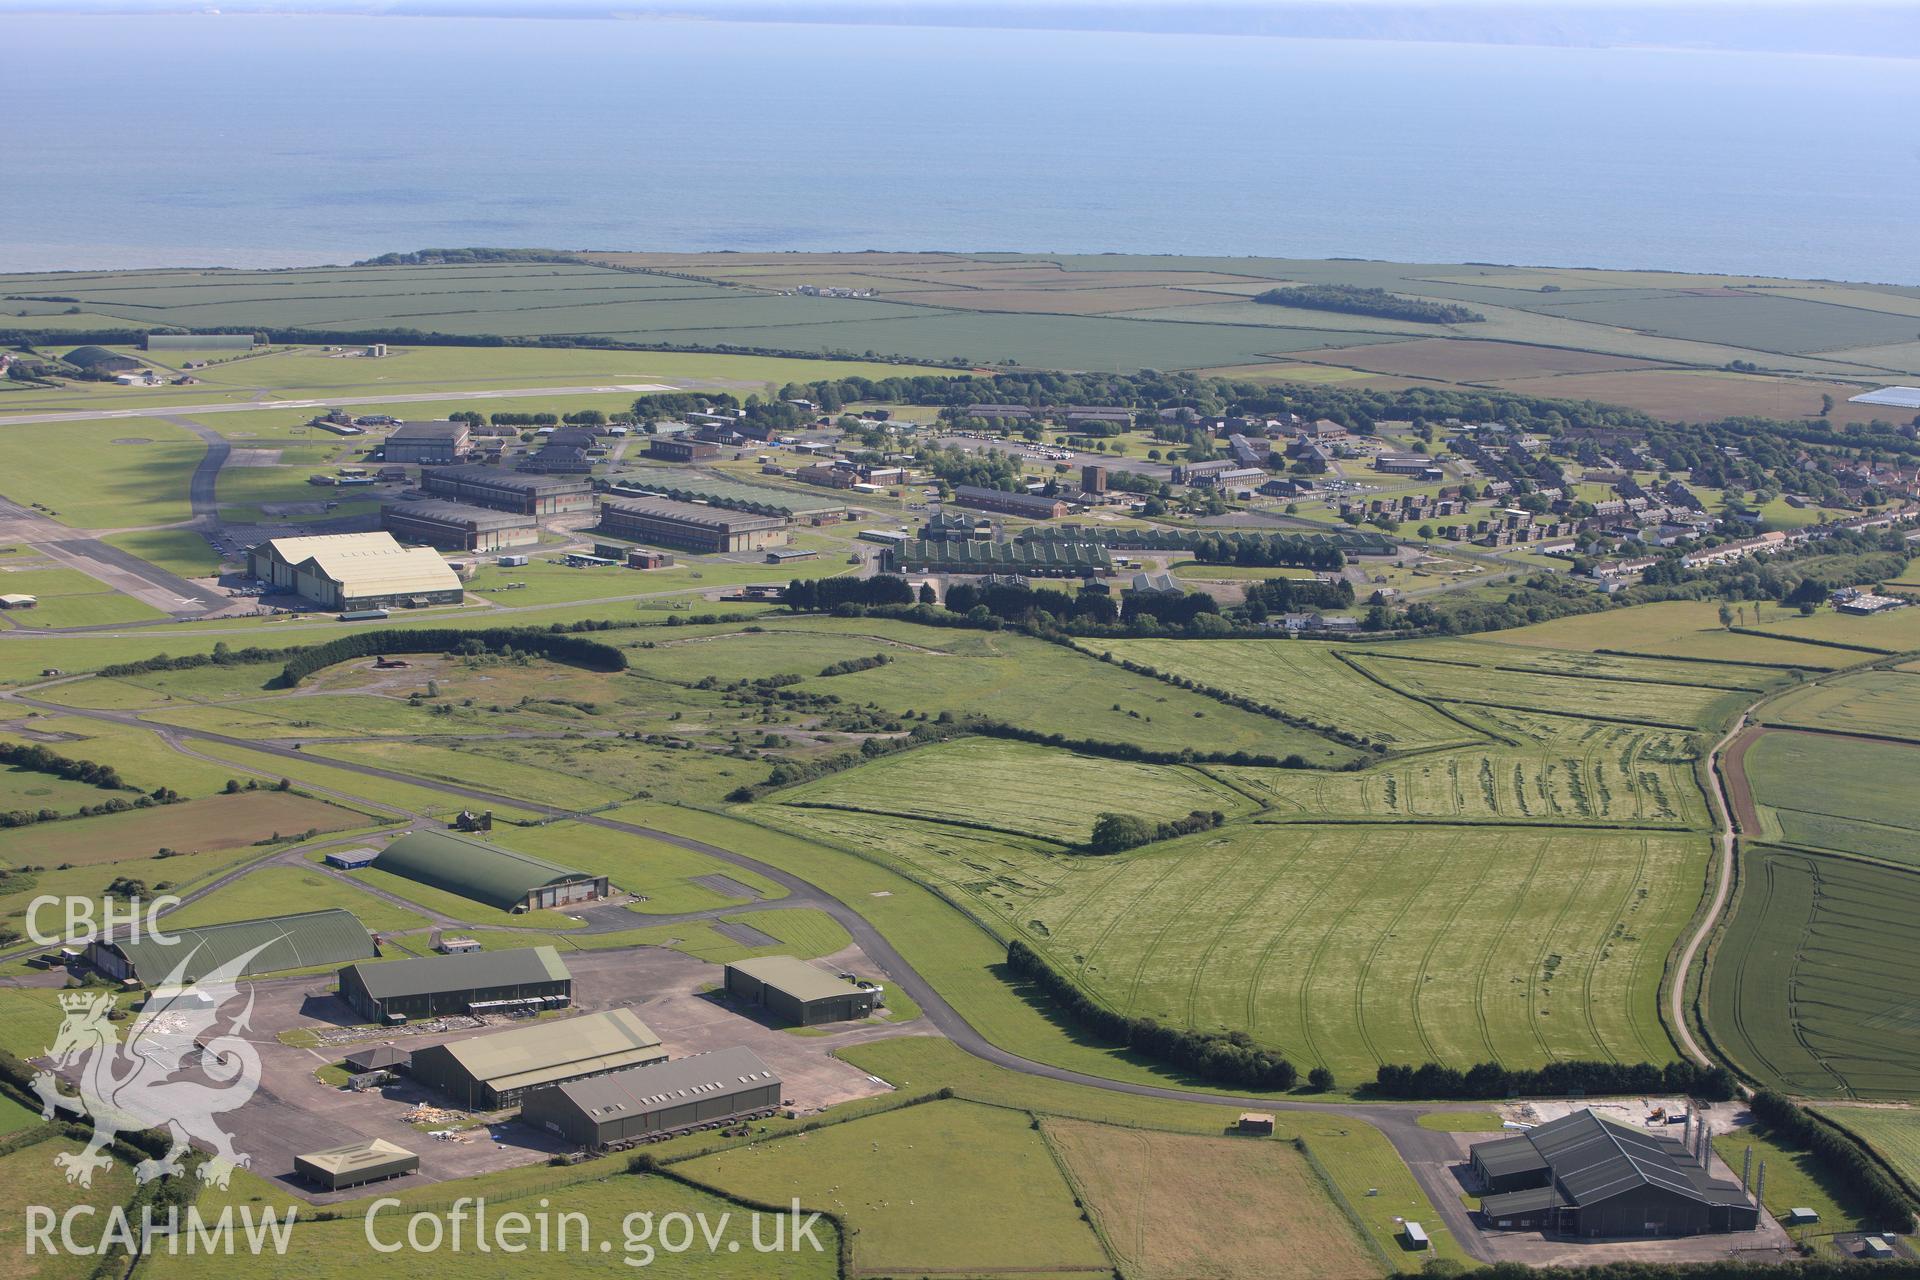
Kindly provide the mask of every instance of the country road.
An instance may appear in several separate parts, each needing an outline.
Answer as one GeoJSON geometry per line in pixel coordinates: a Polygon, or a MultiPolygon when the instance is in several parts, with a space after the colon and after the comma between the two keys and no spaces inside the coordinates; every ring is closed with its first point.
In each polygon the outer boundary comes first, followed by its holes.
{"type": "MultiPolygon", "coordinates": [[[[1484,1104],[1428,1105],[1306,1101],[1242,1095],[1115,1080],[1025,1058],[993,1044],[939,993],[862,914],[840,899],[796,874],[741,853],[675,833],[592,814],[567,814],[570,820],[673,845],[753,872],[783,886],[789,893],[778,905],[820,909],[842,925],[870,960],[914,1001],[935,1029],[968,1054],[1009,1070],[1071,1084],[1142,1097],[1273,1111],[1278,1110],[1344,1116],[1372,1125],[1388,1138],[1465,1251],[1484,1262],[1497,1259],[1460,1200],[1460,1186],[1447,1169],[1460,1158],[1454,1135],[1420,1126],[1419,1117],[1433,1111],[1484,1110],[1484,1104]]],[[[362,763],[310,757],[294,747],[168,725],[168,737],[208,741],[291,760],[315,760],[332,768],[507,808],[525,807],[525,799],[362,763]]],[[[0,700],[51,712],[157,731],[133,712],[65,706],[36,699],[23,692],[3,692],[0,700]]],[[[243,868],[222,883],[245,873],[243,868]]]]}

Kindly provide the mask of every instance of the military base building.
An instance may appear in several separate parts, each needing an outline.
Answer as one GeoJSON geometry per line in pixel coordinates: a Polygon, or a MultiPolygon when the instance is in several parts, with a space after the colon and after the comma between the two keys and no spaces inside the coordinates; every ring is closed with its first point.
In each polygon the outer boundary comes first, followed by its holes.
{"type": "Polygon", "coordinates": [[[450,832],[417,830],[390,843],[373,864],[374,868],[510,912],[561,907],[604,899],[611,892],[608,877],[561,866],[528,854],[492,845],[450,832]]]}
{"type": "Polygon", "coordinates": [[[460,604],[465,592],[457,576],[436,551],[427,547],[402,547],[389,531],[275,538],[248,549],[248,573],[278,591],[290,592],[319,607],[347,612],[410,605],[460,604]]]}
{"type": "Polygon", "coordinates": [[[533,516],[444,500],[417,499],[391,501],[382,506],[382,528],[403,540],[453,552],[487,552],[539,542],[539,528],[533,516]]]}
{"type": "Polygon", "coordinates": [[[865,1018],[873,1012],[877,991],[856,987],[792,956],[770,956],[729,963],[724,970],[724,989],[735,999],[767,1009],[774,1016],[801,1027],[865,1018]]]}
{"type": "Polygon", "coordinates": [[[384,1139],[372,1138],[294,1156],[294,1167],[297,1175],[324,1191],[335,1191],[401,1176],[416,1171],[421,1163],[418,1155],[384,1139]]]}
{"type": "Polygon", "coordinates": [[[421,491],[434,497],[523,515],[542,516],[587,511],[593,508],[593,486],[586,476],[509,471],[493,465],[458,465],[422,471],[420,478],[421,491]]]}
{"type": "Polygon", "coordinates": [[[371,935],[351,913],[338,907],[318,911],[187,928],[161,927],[167,941],[151,934],[123,940],[97,939],[88,944],[84,958],[94,969],[116,979],[149,985],[194,983],[225,965],[251,954],[237,976],[347,963],[374,958],[378,954],[371,935]]]}
{"type": "Polygon", "coordinates": [[[479,951],[347,966],[339,970],[339,995],[367,1021],[393,1023],[448,1014],[499,1012],[564,1008],[572,1001],[572,977],[552,946],[488,952],[479,951]]]}
{"type": "Polygon", "coordinates": [[[1498,1230],[1536,1230],[1552,1236],[1598,1238],[1681,1236],[1754,1230],[1759,1224],[1759,1204],[1740,1183],[1714,1178],[1709,1171],[1711,1145],[1702,1138],[1694,1152],[1684,1142],[1605,1119],[1588,1108],[1507,1138],[1476,1144],[1471,1149],[1471,1166],[1485,1188],[1480,1210],[1483,1225],[1498,1230]]]}
{"type": "Polygon", "coordinates": [[[516,1104],[529,1091],[663,1061],[668,1057],[659,1038],[629,1009],[623,1008],[566,1019],[545,1021],[413,1050],[408,1072],[415,1081],[440,1091],[458,1105],[470,1110],[493,1111],[516,1104]]]}
{"type": "Polygon", "coordinates": [[[522,1120],[561,1135],[574,1145],[591,1150],[618,1148],[712,1123],[771,1115],[782,1103],[782,1079],[748,1047],[733,1047],[571,1082],[528,1094],[522,1105],[522,1120]]]}
{"type": "Polygon", "coordinates": [[[464,421],[436,420],[402,422],[384,441],[382,456],[387,463],[445,464],[457,461],[469,448],[471,427],[464,421]]]}
{"type": "Polygon", "coordinates": [[[601,504],[599,531],[611,536],[698,552],[758,551],[787,545],[789,522],[785,516],[757,514],[660,498],[622,497],[605,499],[601,504]]]}

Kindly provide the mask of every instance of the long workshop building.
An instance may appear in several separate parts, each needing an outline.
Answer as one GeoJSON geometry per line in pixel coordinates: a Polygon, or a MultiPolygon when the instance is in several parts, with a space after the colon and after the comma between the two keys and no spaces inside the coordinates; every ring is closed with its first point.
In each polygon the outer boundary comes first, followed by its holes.
{"type": "Polygon", "coordinates": [[[586,476],[509,471],[493,465],[463,465],[426,470],[421,473],[421,491],[436,497],[515,513],[538,516],[587,511],[593,507],[592,481],[586,476]]]}
{"type": "Polygon", "coordinates": [[[658,498],[633,497],[603,500],[599,531],[608,535],[699,552],[757,551],[788,544],[788,520],[781,516],[755,514],[658,498]]]}
{"type": "Polygon", "coordinates": [[[527,1095],[522,1104],[522,1121],[558,1133],[577,1146],[592,1149],[615,1148],[712,1123],[770,1114],[782,1103],[782,1079],[748,1047],[732,1047],[538,1090],[527,1095]]]}
{"type": "Polygon", "coordinates": [[[434,499],[402,500],[385,503],[382,509],[382,527],[403,540],[455,552],[487,552],[538,542],[540,532],[533,516],[450,501],[434,499]]]}
{"type": "Polygon", "coordinates": [[[490,1112],[515,1104],[529,1091],[663,1061],[668,1057],[659,1039],[630,1009],[623,1008],[561,1020],[550,1020],[414,1050],[408,1070],[413,1080],[440,1091],[462,1107],[490,1112]]]}
{"type": "Polygon", "coordinates": [[[347,966],[339,971],[339,995],[368,1021],[389,1023],[448,1014],[500,1012],[512,1009],[549,1009],[565,1007],[571,1000],[573,978],[552,946],[543,946],[491,952],[479,951],[347,966]]]}

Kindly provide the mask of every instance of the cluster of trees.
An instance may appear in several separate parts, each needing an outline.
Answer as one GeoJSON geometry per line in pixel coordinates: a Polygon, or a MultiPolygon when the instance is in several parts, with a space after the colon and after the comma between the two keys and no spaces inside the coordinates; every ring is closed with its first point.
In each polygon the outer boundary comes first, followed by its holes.
{"type": "Polygon", "coordinates": [[[1010,492],[1017,488],[1021,473],[1021,463],[1013,455],[990,449],[970,452],[950,447],[931,447],[918,452],[915,460],[948,486],[967,485],[1010,492]]]}
{"type": "MultiPolygon", "coordinates": [[[[1174,595],[1143,592],[1126,592],[1121,607],[1121,621],[1129,624],[1141,619],[1150,619],[1160,627],[1174,629],[1192,628],[1199,618],[1219,614],[1219,604],[1210,596],[1199,591],[1174,595]]],[[[1222,634],[1232,629],[1223,619],[1219,619],[1217,628],[1222,634]]]]}
{"type": "Polygon", "coordinates": [[[66,757],[37,744],[16,744],[0,743],[0,765],[37,772],[110,790],[128,789],[114,767],[90,761],[66,757]]]}
{"type": "Polygon", "coordinates": [[[1112,624],[1120,613],[1111,594],[1103,590],[1083,590],[1074,594],[1061,589],[1010,584],[981,584],[958,582],[948,587],[946,609],[962,615],[983,609],[988,615],[1013,623],[1040,628],[1080,618],[1098,624],[1112,624]]]}
{"type": "Polygon", "coordinates": [[[1355,602],[1353,585],[1344,579],[1328,582],[1279,578],[1247,584],[1246,599],[1249,616],[1255,621],[1262,621],[1271,614],[1349,608],[1355,602]]]}
{"type": "Polygon", "coordinates": [[[1890,1178],[1861,1143],[1805,1110],[1786,1096],[1772,1090],[1761,1090],[1752,1097],[1749,1107],[1756,1119],[1768,1126],[1771,1134],[1810,1151],[1826,1173],[1859,1203],[1876,1229],[1910,1232],[1916,1206],[1902,1188],[1890,1178]]]}
{"type": "Polygon", "coordinates": [[[583,638],[577,631],[607,629],[611,624],[577,623],[543,630],[528,628],[493,628],[475,631],[438,628],[370,630],[351,634],[307,648],[292,651],[276,683],[281,688],[295,687],[304,677],[332,665],[351,659],[393,653],[445,653],[475,657],[491,654],[524,654],[600,672],[618,672],[627,669],[626,655],[620,648],[583,638]]]}
{"type": "Polygon", "coordinates": [[[1261,567],[1303,567],[1319,572],[1336,572],[1346,565],[1346,557],[1338,545],[1324,538],[1305,538],[1284,534],[1236,534],[1198,537],[1192,543],[1190,553],[1200,563],[1261,567]]]}
{"type": "Polygon", "coordinates": [[[1553,1062],[1537,1069],[1510,1068],[1490,1061],[1464,1070],[1431,1062],[1419,1065],[1382,1064],[1367,1091],[1375,1096],[1399,1099],[1473,1099],[1518,1096],[1565,1096],[1578,1091],[1593,1095],[1676,1094],[1712,1101],[1727,1101],[1735,1096],[1735,1080],[1724,1067],[1702,1067],[1690,1061],[1674,1061],[1661,1068],[1653,1064],[1567,1060],[1553,1062]]]}
{"type": "Polygon", "coordinates": [[[1222,812],[1193,810],[1184,818],[1154,823],[1136,815],[1116,812],[1103,812],[1096,816],[1086,850],[1096,854],[1113,854],[1147,844],[1218,827],[1226,820],[1222,812]]]}
{"type": "Polygon", "coordinates": [[[906,578],[883,574],[865,579],[840,577],[819,579],[795,579],[789,583],[783,599],[789,609],[796,612],[831,612],[844,606],[864,606],[910,605],[916,601],[906,578]]]}
{"type": "Polygon", "coordinates": [[[829,677],[869,670],[889,664],[893,660],[889,654],[878,653],[867,657],[848,659],[833,663],[822,669],[819,675],[823,677],[829,677]]]}
{"type": "Polygon", "coordinates": [[[1103,1038],[1149,1058],[1186,1070],[1205,1080],[1249,1088],[1284,1091],[1298,1084],[1298,1072],[1289,1060],[1256,1043],[1243,1032],[1203,1032],[1166,1026],[1151,1018],[1136,1018],[1115,1012],[1091,998],[1076,983],[1056,971],[1033,949],[1016,938],[1008,944],[1007,965],[1012,974],[1033,984],[1049,997],[1070,1019],[1103,1038]]]}
{"type": "Polygon", "coordinates": [[[1443,324],[1484,322],[1485,316],[1464,306],[1392,294],[1383,289],[1341,284],[1309,284],[1277,288],[1257,295],[1252,299],[1257,303],[1371,316],[1423,323],[1443,324]]]}

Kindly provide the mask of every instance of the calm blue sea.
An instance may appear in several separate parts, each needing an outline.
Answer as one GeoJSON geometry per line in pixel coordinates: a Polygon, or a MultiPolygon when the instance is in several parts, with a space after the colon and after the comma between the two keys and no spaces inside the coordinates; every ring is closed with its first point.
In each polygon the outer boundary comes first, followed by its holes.
{"type": "Polygon", "coordinates": [[[1920,284],[1920,64],[1890,59],[689,22],[203,16],[9,19],[0,58],[0,271],[197,264],[302,265],[427,246],[488,245],[686,250],[993,249],[1325,256],[1663,268],[1920,284]]]}

